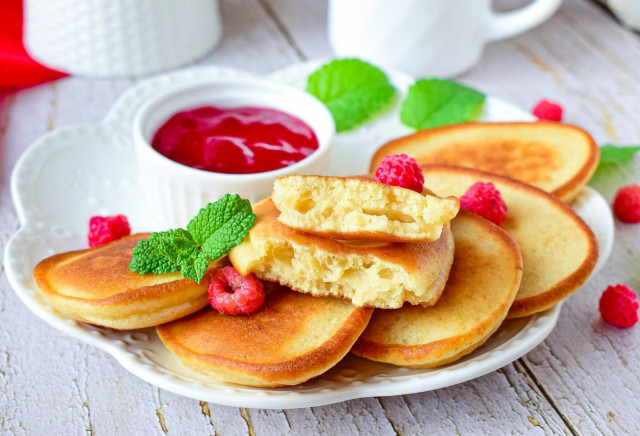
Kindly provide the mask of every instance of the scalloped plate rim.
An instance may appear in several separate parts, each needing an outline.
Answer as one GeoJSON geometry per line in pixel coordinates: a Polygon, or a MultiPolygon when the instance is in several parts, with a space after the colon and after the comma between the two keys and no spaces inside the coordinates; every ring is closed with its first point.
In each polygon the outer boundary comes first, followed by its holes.
{"type": "MultiPolygon", "coordinates": [[[[64,141],[56,143],[56,138],[65,134],[83,129],[98,129],[106,127],[126,128],[118,117],[136,97],[153,88],[150,84],[171,81],[184,76],[205,77],[210,74],[249,74],[240,70],[207,66],[178,71],[146,80],[125,91],[101,122],[71,126],[45,134],[33,143],[18,160],[11,177],[11,191],[14,203],[21,225],[7,243],[5,250],[5,265],[9,281],[23,303],[37,316],[55,328],[77,339],[99,348],[112,355],[124,368],[147,382],[184,396],[230,406],[269,408],[292,408],[318,406],[357,398],[417,393],[457,384],[483,375],[510,363],[528,352],[544,340],[553,329],[560,313],[560,304],[540,314],[534,315],[510,338],[493,349],[467,360],[423,373],[395,377],[404,380],[383,380],[372,383],[358,381],[347,383],[347,388],[331,389],[327,392],[322,389],[316,392],[278,390],[272,391],[220,384],[220,390],[212,390],[199,383],[186,383],[160,372],[147,369],[148,364],[137,362],[134,354],[115,341],[102,337],[98,332],[81,329],[75,321],[62,317],[46,303],[42,303],[30,295],[33,290],[29,285],[20,283],[14,252],[23,234],[29,231],[31,224],[27,218],[26,208],[19,188],[23,171],[42,147],[65,147],[64,141]]],[[[275,72],[266,77],[281,78],[292,71],[312,68],[322,61],[312,61],[291,66],[275,72]]],[[[487,105],[497,105],[517,112],[517,117],[532,118],[527,114],[509,103],[488,96],[487,105]]],[[[600,254],[602,263],[611,252],[612,232],[600,254]]],[[[400,72],[390,72],[390,76],[406,81],[410,77],[400,72]]],[[[585,194],[602,198],[597,192],[587,187],[585,194]]],[[[614,222],[611,216],[611,229],[614,222]]]]}

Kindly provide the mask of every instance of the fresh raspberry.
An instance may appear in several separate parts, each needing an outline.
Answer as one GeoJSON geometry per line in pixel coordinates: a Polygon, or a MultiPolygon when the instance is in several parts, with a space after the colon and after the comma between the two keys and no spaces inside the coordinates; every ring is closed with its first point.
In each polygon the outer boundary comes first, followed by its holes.
{"type": "Polygon", "coordinates": [[[634,325],[638,320],[638,308],[639,306],[636,293],[628,286],[621,284],[613,286],[608,286],[602,295],[599,301],[599,310],[604,321],[618,328],[628,328],[634,325]]]}
{"type": "Polygon", "coordinates": [[[88,241],[89,247],[93,247],[105,244],[109,242],[114,241],[130,234],[131,230],[126,215],[116,215],[107,217],[95,216],[91,217],[89,223],[88,241]]]}
{"type": "Polygon", "coordinates": [[[213,308],[224,314],[236,315],[241,314],[250,314],[258,310],[263,303],[265,298],[265,294],[262,283],[253,273],[243,277],[234,267],[224,267],[216,272],[208,288],[208,300],[213,308]]]}
{"type": "Polygon", "coordinates": [[[613,204],[613,210],[617,218],[621,221],[627,223],[636,223],[640,222],[640,185],[628,185],[630,186],[623,187],[617,192],[613,204]]]}
{"type": "Polygon", "coordinates": [[[533,115],[542,120],[555,121],[559,122],[562,120],[563,110],[562,106],[554,102],[544,99],[542,99],[536,103],[532,111],[533,115]]]}
{"type": "Polygon", "coordinates": [[[393,155],[387,155],[380,163],[375,173],[377,182],[409,189],[418,192],[422,194],[424,182],[424,177],[421,169],[415,159],[404,154],[395,154],[393,155]]]}
{"type": "Polygon", "coordinates": [[[507,211],[507,207],[501,197],[500,193],[492,183],[476,182],[466,192],[460,199],[460,206],[461,208],[476,214],[498,225],[506,220],[507,211]]]}

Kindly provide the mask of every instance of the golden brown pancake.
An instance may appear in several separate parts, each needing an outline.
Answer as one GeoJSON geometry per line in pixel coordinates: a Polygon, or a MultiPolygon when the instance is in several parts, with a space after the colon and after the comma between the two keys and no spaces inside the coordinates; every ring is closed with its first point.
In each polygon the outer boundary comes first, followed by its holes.
{"type": "Polygon", "coordinates": [[[514,180],[488,173],[459,167],[435,165],[422,166],[425,179],[425,185],[439,195],[452,195],[461,196],[473,183],[480,181],[493,183],[500,192],[508,208],[507,219],[500,227],[507,231],[519,244],[524,262],[524,273],[521,286],[508,316],[512,318],[525,316],[544,310],[565,299],[586,281],[595,267],[598,255],[597,244],[591,230],[571,208],[556,198],[537,188],[514,180]]]}
{"type": "Polygon", "coordinates": [[[452,197],[442,199],[430,195],[426,195],[407,189],[362,179],[318,176],[291,175],[275,179],[272,200],[280,213],[278,220],[289,227],[326,237],[349,240],[369,240],[393,242],[428,242],[437,240],[441,234],[443,225],[455,216],[459,208],[458,198],[452,197]]]}
{"type": "Polygon", "coordinates": [[[406,301],[412,304],[434,305],[444,288],[453,258],[453,239],[447,222],[440,238],[434,242],[404,243],[391,243],[359,241],[340,241],[303,232],[284,225],[277,218],[279,213],[270,198],[255,204],[253,210],[257,217],[255,225],[243,243],[233,248],[229,253],[229,260],[242,275],[253,273],[261,279],[275,281],[290,287],[294,290],[319,296],[331,296],[351,299],[355,305],[388,308],[399,308],[406,301]]]}
{"type": "Polygon", "coordinates": [[[411,135],[393,140],[381,147],[375,154],[371,163],[370,171],[374,172],[381,160],[388,154],[404,153],[414,157],[419,164],[446,164],[473,168],[501,175],[528,183],[554,195],[566,202],[572,201],[590,179],[598,164],[600,150],[588,133],[578,127],[552,122],[538,122],[530,123],[519,122],[515,123],[470,123],[423,130],[411,135]]]}
{"type": "Polygon", "coordinates": [[[461,211],[451,224],[456,246],[455,259],[445,291],[434,307],[427,308],[406,305],[400,309],[390,310],[376,309],[367,328],[353,347],[352,353],[369,359],[404,366],[420,368],[434,367],[452,362],[469,353],[485,342],[503,321],[516,294],[522,275],[522,259],[517,244],[506,232],[489,222],[465,211],[461,211]]]}
{"type": "Polygon", "coordinates": [[[185,318],[157,327],[158,335],[169,350],[177,355],[186,366],[221,381],[252,386],[273,387],[299,384],[326,371],[342,359],[365,328],[374,309],[353,306],[349,301],[327,297],[320,298],[295,292],[274,283],[264,282],[267,296],[263,307],[251,315],[223,315],[209,308],[185,318]]]}
{"type": "Polygon", "coordinates": [[[34,268],[33,276],[36,283],[44,295],[55,308],[76,320],[117,329],[134,329],[155,326],[195,312],[207,304],[207,286],[214,272],[226,262],[226,257],[213,263],[199,284],[182,277],[179,272],[166,274],[149,274],[143,275],[129,270],[128,266],[132,259],[132,251],[139,241],[147,238],[150,234],[139,234],[125,237],[118,240],[98,247],[54,255],[42,261],[34,268]]]}

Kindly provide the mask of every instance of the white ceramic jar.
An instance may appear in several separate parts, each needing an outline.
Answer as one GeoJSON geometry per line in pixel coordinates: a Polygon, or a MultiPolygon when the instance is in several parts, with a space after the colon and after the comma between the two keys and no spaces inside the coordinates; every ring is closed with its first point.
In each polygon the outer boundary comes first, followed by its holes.
{"type": "Polygon", "coordinates": [[[222,27],[217,0],[24,0],[24,41],[26,49],[33,58],[45,65],[71,74],[98,77],[116,77],[147,74],[173,68],[190,63],[206,55],[219,43],[222,35],[222,27]]]}
{"type": "Polygon", "coordinates": [[[198,79],[170,88],[156,95],[139,108],[134,120],[134,141],[140,176],[146,199],[148,213],[153,214],[156,222],[166,228],[183,227],[206,204],[217,200],[227,193],[238,194],[254,203],[271,195],[273,182],[276,177],[292,174],[311,174],[326,175],[329,167],[331,149],[335,133],[333,118],[322,102],[306,92],[266,80],[254,78],[211,78],[206,80],[198,79]],[[238,174],[217,173],[193,168],[176,162],[162,155],[151,146],[153,135],[174,113],[203,106],[212,106],[224,108],[247,106],[271,108],[290,114],[304,121],[316,134],[319,148],[302,160],[287,167],[262,173],[238,174]]]}

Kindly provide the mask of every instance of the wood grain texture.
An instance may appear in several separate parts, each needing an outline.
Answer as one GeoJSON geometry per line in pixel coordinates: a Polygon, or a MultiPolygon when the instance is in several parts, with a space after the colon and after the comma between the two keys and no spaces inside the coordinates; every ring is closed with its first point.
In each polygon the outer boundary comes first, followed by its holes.
{"type": "MultiPolygon", "coordinates": [[[[606,284],[624,282],[639,290],[640,226],[616,224],[616,245],[608,266],[565,304],[558,326],[546,341],[520,361],[478,379],[438,391],[404,396],[359,399],[329,406],[288,410],[263,410],[226,407],[184,398],[156,388],[128,373],[111,356],[59,333],[31,314],[12,291],[2,269],[0,273],[0,432],[10,434],[158,434],[263,435],[294,434],[640,434],[640,389],[635,381],[640,377],[640,337],[638,327],[624,331],[605,325],[599,318],[596,301],[606,284]]],[[[516,38],[488,45],[479,66],[458,78],[466,83],[527,109],[543,96],[557,100],[565,105],[566,121],[587,128],[599,142],[637,143],[640,139],[637,115],[640,111],[639,67],[640,37],[620,27],[613,18],[588,0],[566,0],[558,14],[542,26],[516,38]]],[[[263,74],[306,58],[324,58],[332,55],[326,36],[326,0],[226,0],[221,2],[225,32],[221,46],[199,64],[228,65],[263,74]]],[[[2,249],[19,224],[10,199],[9,174],[20,154],[45,131],[67,125],[100,120],[120,94],[139,79],[99,80],[75,77],[13,93],[0,100],[0,243],[2,249]]],[[[630,164],[599,171],[591,184],[610,199],[619,185],[640,182],[640,157],[630,164]]]]}

